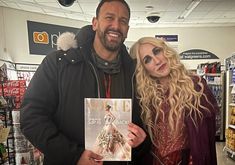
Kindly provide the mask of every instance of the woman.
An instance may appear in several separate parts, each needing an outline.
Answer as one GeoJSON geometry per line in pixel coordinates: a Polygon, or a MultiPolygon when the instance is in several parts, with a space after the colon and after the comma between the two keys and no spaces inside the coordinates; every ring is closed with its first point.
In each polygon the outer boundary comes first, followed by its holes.
{"type": "Polygon", "coordinates": [[[179,56],[176,51],[166,44],[163,40],[150,37],[145,37],[140,39],[131,47],[130,54],[137,59],[136,73],[137,87],[137,93],[140,100],[140,105],[142,109],[141,117],[145,124],[153,144],[152,146],[153,164],[156,165],[187,165],[191,164],[196,165],[217,165],[215,142],[215,115],[218,108],[216,100],[208,87],[204,79],[188,71],[180,61],[179,56]]]}

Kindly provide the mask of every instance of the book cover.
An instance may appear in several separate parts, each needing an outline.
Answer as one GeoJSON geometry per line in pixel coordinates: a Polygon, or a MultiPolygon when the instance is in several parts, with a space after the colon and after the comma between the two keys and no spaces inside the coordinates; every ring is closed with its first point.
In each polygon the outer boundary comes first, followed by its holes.
{"type": "Polygon", "coordinates": [[[123,99],[91,98],[85,98],[85,147],[87,150],[91,150],[99,155],[103,156],[103,161],[131,161],[131,146],[127,142],[128,136],[127,138],[128,132],[128,125],[131,121],[132,112],[132,108],[131,99],[123,99]]]}

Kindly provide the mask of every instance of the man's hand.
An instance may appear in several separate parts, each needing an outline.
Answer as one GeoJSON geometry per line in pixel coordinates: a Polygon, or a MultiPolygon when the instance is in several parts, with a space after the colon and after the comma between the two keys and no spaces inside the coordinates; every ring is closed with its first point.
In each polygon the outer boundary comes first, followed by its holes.
{"type": "Polygon", "coordinates": [[[128,126],[128,130],[130,131],[128,135],[129,139],[128,144],[133,148],[137,147],[138,146],[145,140],[146,136],[146,134],[143,129],[136,125],[132,123],[129,123],[128,126]]]}
{"type": "Polygon", "coordinates": [[[100,160],[103,158],[103,157],[94,153],[94,152],[87,150],[85,150],[81,156],[78,162],[77,161],[77,165],[103,165],[103,161],[100,160]]]}

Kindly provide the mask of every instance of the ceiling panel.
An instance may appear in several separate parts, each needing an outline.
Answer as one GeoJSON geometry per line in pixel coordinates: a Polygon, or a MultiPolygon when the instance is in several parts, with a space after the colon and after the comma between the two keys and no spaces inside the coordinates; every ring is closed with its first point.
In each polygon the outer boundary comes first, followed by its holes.
{"type": "MultiPolygon", "coordinates": [[[[184,19],[177,18],[186,10],[188,6],[193,0],[127,0],[127,1],[131,8],[131,14],[130,27],[180,27],[189,26],[193,27],[204,26],[210,26],[214,25],[219,26],[235,26],[235,0],[202,0],[200,4],[184,19]],[[159,21],[156,23],[149,23],[146,18],[147,15],[152,12],[158,12],[160,17],[159,21]],[[152,9],[147,9],[146,6],[152,6],[152,9]]],[[[68,7],[64,7],[60,5],[57,0],[0,0],[0,6],[18,9],[33,12],[57,16],[67,18],[78,20],[86,21],[90,23],[92,19],[95,14],[96,7],[100,0],[76,0],[72,6],[68,7]]]]}

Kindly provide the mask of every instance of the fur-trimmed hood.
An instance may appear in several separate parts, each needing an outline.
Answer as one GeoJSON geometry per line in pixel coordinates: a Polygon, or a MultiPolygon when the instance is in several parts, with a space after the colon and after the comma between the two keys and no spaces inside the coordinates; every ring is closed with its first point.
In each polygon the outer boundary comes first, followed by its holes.
{"type": "Polygon", "coordinates": [[[70,49],[71,48],[75,48],[75,49],[81,46],[88,41],[93,40],[95,35],[95,33],[92,29],[92,25],[89,25],[82,27],[76,35],[74,33],[70,32],[65,32],[60,35],[57,40],[57,50],[61,50],[66,51],[70,49]]]}

